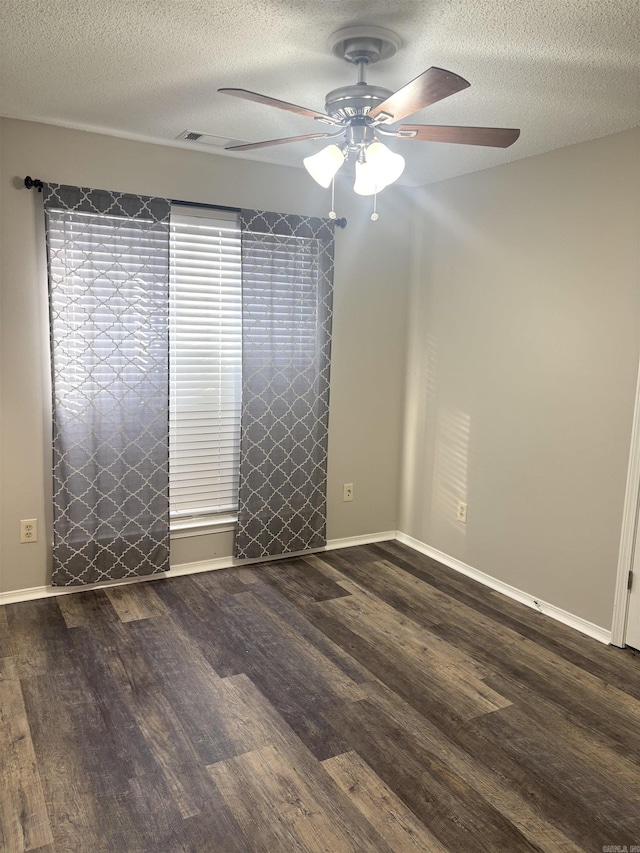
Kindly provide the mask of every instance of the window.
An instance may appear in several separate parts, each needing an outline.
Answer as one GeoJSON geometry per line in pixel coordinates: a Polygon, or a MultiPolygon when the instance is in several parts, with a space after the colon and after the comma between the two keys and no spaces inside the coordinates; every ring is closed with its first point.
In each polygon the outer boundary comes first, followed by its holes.
{"type": "Polygon", "coordinates": [[[173,525],[196,517],[201,520],[222,514],[235,514],[237,507],[241,396],[242,315],[241,310],[241,245],[238,219],[222,219],[220,211],[179,207],[174,207],[171,215],[170,266],[170,511],[173,525]]]}

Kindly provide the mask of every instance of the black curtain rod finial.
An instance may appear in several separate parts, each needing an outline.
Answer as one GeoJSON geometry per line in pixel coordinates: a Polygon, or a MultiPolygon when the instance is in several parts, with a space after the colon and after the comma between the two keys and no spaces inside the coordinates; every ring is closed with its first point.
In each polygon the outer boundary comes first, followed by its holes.
{"type": "Polygon", "coordinates": [[[24,180],[24,186],[28,189],[36,188],[38,192],[42,192],[43,186],[43,182],[39,179],[34,179],[27,175],[24,180]]]}

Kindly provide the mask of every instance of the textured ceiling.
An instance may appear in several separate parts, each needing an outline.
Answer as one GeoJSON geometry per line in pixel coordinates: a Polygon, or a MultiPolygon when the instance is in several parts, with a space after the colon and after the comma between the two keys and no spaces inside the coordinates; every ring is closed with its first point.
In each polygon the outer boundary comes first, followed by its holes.
{"type": "MultiPolygon", "coordinates": [[[[469,80],[472,87],[411,117],[412,122],[521,127],[521,138],[508,150],[496,150],[458,145],[396,141],[392,145],[408,159],[402,183],[420,185],[627,129],[640,123],[640,93],[638,0],[406,0],[397,3],[390,0],[48,0],[2,0],[0,7],[0,114],[209,150],[199,145],[174,141],[186,129],[249,142],[318,131],[312,120],[216,93],[218,86],[246,88],[323,111],[326,91],[356,82],[355,69],[333,56],[326,46],[329,35],[338,28],[365,23],[397,31],[404,44],[395,57],[371,67],[368,81],[395,90],[431,65],[447,68],[469,80]]],[[[294,165],[325,143],[306,142],[230,156],[294,165]]]]}

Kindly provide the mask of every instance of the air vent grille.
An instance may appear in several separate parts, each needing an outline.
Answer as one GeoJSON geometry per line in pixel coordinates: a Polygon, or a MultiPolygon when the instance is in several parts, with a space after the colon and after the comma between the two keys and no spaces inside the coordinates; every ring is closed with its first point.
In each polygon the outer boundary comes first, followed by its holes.
{"type": "Polygon", "coordinates": [[[221,149],[223,149],[230,145],[237,144],[242,141],[225,137],[221,137],[210,134],[187,130],[178,135],[177,139],[184,140],[190,142],[196,142],[201,145],[205,145],[221,149]]]}

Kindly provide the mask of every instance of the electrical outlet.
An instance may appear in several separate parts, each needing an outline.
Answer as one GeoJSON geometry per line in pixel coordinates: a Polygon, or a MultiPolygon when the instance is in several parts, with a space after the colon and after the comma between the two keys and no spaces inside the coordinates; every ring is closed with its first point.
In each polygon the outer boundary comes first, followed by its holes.
{"type": "Polygon", "coordinates": [[[459,522],[466,524],[467,520],[467,503],[463,502],[459,502],[457,506],[457,513],[456,517],[459,522]]]}
{"type": "Polygon", "coordinates": [[[20,542],[23,543],[37,542],[37,519],[24,519],[20,521],[20,542]]]}
{"type": "Polygon", "coordinates": [[[343,484],[343,502],[350,502],[354,500],[354,487],[352,483],[348,484],[343,484]]]}

